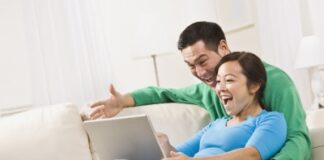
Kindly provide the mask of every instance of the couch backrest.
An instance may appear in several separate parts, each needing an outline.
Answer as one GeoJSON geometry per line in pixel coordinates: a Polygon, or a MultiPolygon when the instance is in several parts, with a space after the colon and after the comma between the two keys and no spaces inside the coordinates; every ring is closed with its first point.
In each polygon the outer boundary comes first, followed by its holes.
{"type": "Polygon", "coordinates": [[[164,104],[158,104],[139,107],[134,107],[126,109],[121,112],[117,116],[131,115],[138,114],[147,114],[149,117],[156,132],[161,132],[165,133],[170,137],[170,141],[174,146],[179,144],[199,131],[203,127],[207,125],[211,120],[206,110],[202,108],[195,105],[174,103],[168,103],[164,104]]]}
{"type": "Polygon", "coordinates": [[[60,105],[46,106],[31,109],[27,111],[2,117],[0,119],[0,160],[24,160],[28,159],[33,160],[90,160],[92,159],[86,132],[85,131],[78,111],[76,106],[72,104],[58,104],[60,105]]]}

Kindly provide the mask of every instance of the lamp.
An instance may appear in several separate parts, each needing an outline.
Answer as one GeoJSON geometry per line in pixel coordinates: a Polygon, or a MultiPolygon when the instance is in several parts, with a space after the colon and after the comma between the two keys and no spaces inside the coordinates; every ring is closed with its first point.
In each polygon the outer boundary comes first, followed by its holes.
{"type": "Polygon", "coordinates": [[[310,69],[311,73],[311,86],[314,97],[314,103],[312,106],[313,110],[324,106],[324,90],[323,81],[321,76],[319,67],[324,64],[324,51],[322,47],[324,44],[319,37],[315,36],[316,35],[313,35],[309,36],[303,37],[300,43],[299,47],[299,51],[296,58],[295,64],[295,68],[299,69],[301,68],[305,68],[310,69]]]}

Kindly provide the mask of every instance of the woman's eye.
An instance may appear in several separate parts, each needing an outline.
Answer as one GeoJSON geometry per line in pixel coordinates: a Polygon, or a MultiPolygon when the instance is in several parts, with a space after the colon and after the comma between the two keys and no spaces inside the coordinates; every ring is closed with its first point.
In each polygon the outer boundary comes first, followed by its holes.
{"type": "Polygon", "coordinates": [[[225,81],[227,82],[233,82],[235,80],[229,79],[227,80],[225,81]]]}

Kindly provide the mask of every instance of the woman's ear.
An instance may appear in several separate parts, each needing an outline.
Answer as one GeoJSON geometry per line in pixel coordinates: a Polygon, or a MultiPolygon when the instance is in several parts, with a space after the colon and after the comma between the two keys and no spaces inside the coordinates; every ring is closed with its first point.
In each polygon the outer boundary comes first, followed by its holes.
{"type": "Polygon", "coordinates": [[[260,88],[262,86],[258,83],[253,83],[249,85],[249,91],[251,94],[255,94],[260,88]]]}

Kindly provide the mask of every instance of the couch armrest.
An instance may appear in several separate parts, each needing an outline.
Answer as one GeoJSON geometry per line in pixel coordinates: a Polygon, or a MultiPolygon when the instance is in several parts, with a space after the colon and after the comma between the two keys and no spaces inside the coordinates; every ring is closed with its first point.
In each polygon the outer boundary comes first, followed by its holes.
{"type": "Polygon", "coordinates": [[[323,124],[324,118],[324,109],[320,109],[316,110],[308,111],[307,114],[306,122],[310,132],[310,136],[312,143],[312,159],[315,160],[320,160],[324,159],[324,122],[323,124]]]}
{"type": "Polygon", "coordinates": [[[312,154],[313,160],[320,160],[324,159],[324,127],[319,127],[321,128],[314,128],[310,129],[310,135],[312,142],[312,154]]]}

